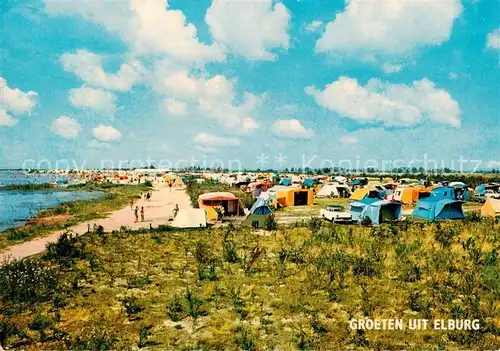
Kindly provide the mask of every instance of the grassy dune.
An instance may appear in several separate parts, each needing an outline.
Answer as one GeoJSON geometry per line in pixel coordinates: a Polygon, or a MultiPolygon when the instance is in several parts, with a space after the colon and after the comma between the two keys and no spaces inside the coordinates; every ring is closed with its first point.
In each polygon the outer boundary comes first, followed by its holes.
{"type": "Polygon", "coordinates": [[[500,343],[499,315],[500,279],[498,254],[500,223],[474,217],[467,222],[419,223],[408,222],[397,226],[364,227],[360,226],[335,226],[313,219],[304,226],[282,228],[269,232],[229,227],[209,230],[175,231],[164,228],[156,231],[95,233],[74,239],[65,236],[42,257],[9,264],[0,270],[0,344],[13,348],[42,349],[128,349],[147,346],[153,349],[205,349],[209,350],[306,349],[496,349],[500,343]],[[377,318],[480,319],[480,331],[354,331],[349,329],[349,318],[377,318]]]}
{"type": "MultiPolygon", "coordinates": [[[[131,198],[138,198],[141,191],[148,189],[145,185],[133,185],[115,186],[103,185],[101,186],[81,186],[77,188],[80,190],[87,190],[102,191],[106,193],[104,197],[95,200],[81,201],[62,203],[55,207],[42,212],[32,221],[23,227],[10,229],[4,232],[0,232],[0,251],[8,246],[30,240],[47,234],[53,231],[68,228],[78,223],[90,220],[106,217],[109,212],[119,209],[125,206],[131,198]]],[[[68,190],[76,190],[76,188],[72,188],[68,190]]]]}

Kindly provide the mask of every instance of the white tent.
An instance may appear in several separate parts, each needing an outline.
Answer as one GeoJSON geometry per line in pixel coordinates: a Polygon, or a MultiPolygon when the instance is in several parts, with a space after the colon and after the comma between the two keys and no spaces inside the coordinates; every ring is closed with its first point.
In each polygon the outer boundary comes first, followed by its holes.
{"type": "Polygon", "coordinates": [[[348,186],[343,184],[325,184],[318,192],[315,197],[339,197],[342,191],[343,192],[350,196],[352,192],[348,186]]]}
{"type": "Polygon", "coordinates": [[[335,185],[327,184],[320,189],[316,195],[316,197],[335,197],[339,196],[339,194],[335,185]]]}
{"type": "Polygon", "coordinates": [[[179,211],[171,224],[172,227],[179,228],[205,228],[207,225],[206,213],[204,209],[185,209],[179,211]]]}

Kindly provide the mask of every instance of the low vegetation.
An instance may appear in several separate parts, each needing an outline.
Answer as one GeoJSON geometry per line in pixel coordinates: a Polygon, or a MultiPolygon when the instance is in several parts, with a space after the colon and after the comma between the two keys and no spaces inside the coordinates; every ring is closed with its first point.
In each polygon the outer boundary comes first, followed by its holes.
{"type": "Polygon", "coordinates": [[[1,191],[27,191],[46,190],[54,189],[56,188],[53,184],[49,183],[39,183],[41,184],[34,183],[30,183],[28,184],[22,184],[8,185],[1,187],[0,188],[1,191]]]}
{"type": "Polygon", "coordinates": [[[136,199],[140,198],[140,193],[149,189],[146,184],[138,185],[122,185],[105,184],[89,186],[84,185],[72,187],[76,189],[92,191],[101,191],[105,192],[105,196],[99,199],[93,200],[62,203],[55,207],[39,213],[36,219],[30,222],[23,227],[10,229],[0,233],[0,251],[6,247],[21,242],[32,240],[33,238],[42,236],[56,230],[62,230],[70,227],[78,223],[105,217],[112,211],[119,209],[125,206],[131,198],[136,199]]]}
{"type": "Polygon", "coordinates": [[[303,224],[278,228],[269,232],[231,226],[205,230],[161,230],[132,232],[92,233],[75,239],[68,233],[50,247],[44,256],[10,263],[0,268],[0,343],[3,347],[33,350],[52,349],[96,350],[137,348],[222,350],[233,349],[364,349],[369,350],[434,349],[496,349],[500,343],[499,317],[500,279],[499,244],[500,222],[486,219],[432,223],[406,221],[398,225],[366,226],[340,226],[312,219],[303,224]],[[350,329],[348,321],[353,318],[375,318],[480,319],[481,330],[469,331],[438,330],[356,331],[350,329]]]}

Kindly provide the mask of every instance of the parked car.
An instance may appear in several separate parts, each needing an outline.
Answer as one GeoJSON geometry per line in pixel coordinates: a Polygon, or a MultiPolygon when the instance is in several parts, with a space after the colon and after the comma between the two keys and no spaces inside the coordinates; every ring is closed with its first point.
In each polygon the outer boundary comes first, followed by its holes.
{"type": "Polygon", "coordinates": [[[488,190],[485,191],[484,195],[486,199],[491,198],[489,197],[496,199],[500,199],[500,193],[498,193],[493,190],[488,189],[488,190]]]}
{"type": "Polygon", "coordinates": [[[348,223],[352,222],[352,217],[350,213],[346,211],[344,207],[339,205],[331,205],[333,206],[329,206],[325,209],[321,209],[320,211],[320,215],[323,219],[337,223],[348,223]]]}

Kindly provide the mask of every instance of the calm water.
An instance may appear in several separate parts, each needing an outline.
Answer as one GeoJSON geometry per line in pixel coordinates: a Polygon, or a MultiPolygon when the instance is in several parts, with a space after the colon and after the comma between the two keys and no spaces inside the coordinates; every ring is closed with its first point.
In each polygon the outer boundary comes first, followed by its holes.
{"type": "Polygon", "coordinates": [[[25,172],[9,171],[0,171],[0,187],[3,185],[8,185],[31,184],[39,184],[44,183],[55,182],[58,178],[58,176],[51,174],[30,174],[25,172]]]}
{"type": "MultiPolygon", "coordinates": [[[[35,216],[41,211],[48,208],[56,206],[63,202],[73,201],[92,200],[104,196],[104,193],[99,192],[79,191],[2,191],[0,187],[0,231],[19,226],[24,224],[26,220],[35,216]]],[[[43,183],[55,180],[57,177],[50,175],[30,175],[20,172],[0,172],[0,185],[36,183],[43,183]]]]}

